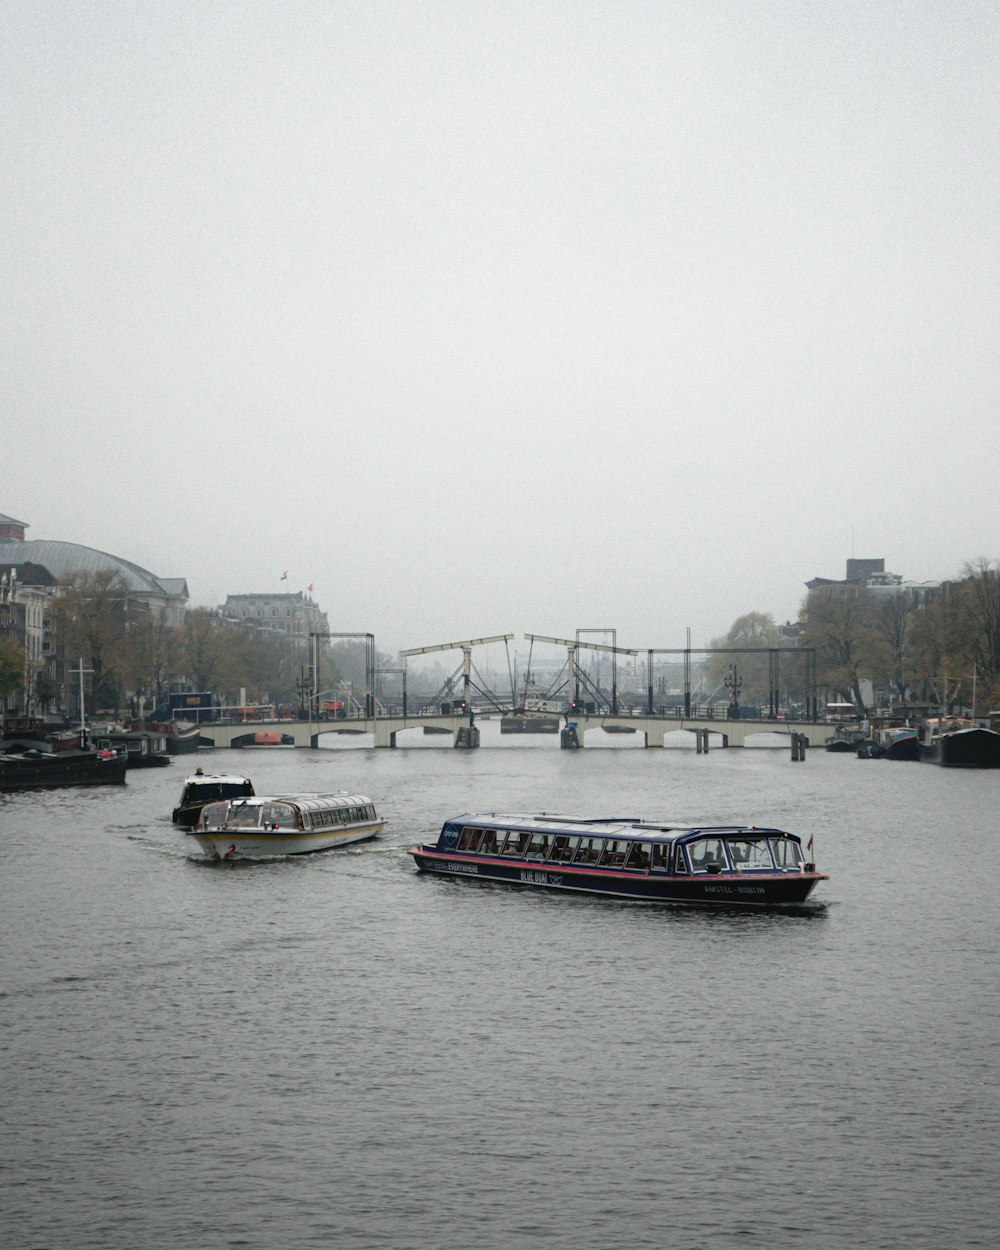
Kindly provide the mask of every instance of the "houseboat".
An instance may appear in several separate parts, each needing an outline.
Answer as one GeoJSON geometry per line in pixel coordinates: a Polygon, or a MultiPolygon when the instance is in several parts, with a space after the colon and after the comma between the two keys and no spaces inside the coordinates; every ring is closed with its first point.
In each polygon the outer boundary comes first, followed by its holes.
{"type": "Polygon", "coordinates": [[[971,718],[955,716],[928,717],[921,722],[918,731],[920,759],[952,767],[985,768],[1000,768],[1000,733],[979,725],[971,718]]]}
{"type": "Polygon", "coordinates": [[[173,810],[172,818],[174,823],[190,828],[196,824],[204,806],[210,802],[233,798],[246,798],[254,795],[254,788],[250,779],[244,776],[224,774],[207,774],[200,768],[186,778],[178,804],[173,810]]]}
{"type": "Polygon", "coordinates": [[[156,731],[142,730],[132,731],[113,724],[101,725],[95,724],[90,727],[90,738],[93,746],[112,751],[126,751],[128,769],[168,766],[172,764],[172,756],[166,751],[166,735],[156,731]]]}
{"type": "Polygon", "coordinates": [[[874,729],[873,736],[858,744],[857,751],[858,757],[864,759],[880,759],[914,761],[920,759],[920,748],[916,727],[903,725],[881,726],[874,729]]]}
{"type": "Polygon", "coordinates": [[[98,749],[85,746],[85,732],[69,732],[59,728],[46,726],[40,718],[17,717],[5,719],[0,730],[0,791],[51,788],[86,785],[120,784],[124,782],[127,762],[124,750],[98,749]]]}
{"type": "Polygon", "coordinates": [[[285,795],[235,798],[206,805],[196,825],[188,831],[210,857],[228,860],[243,859],[258,860],[321,851],[373,838],[384,828],[385,822],[378,817],[372,800],[366,796],[339,792],[331,794],[285,795]]]}
{"type": "Polygon", "coordinates": [[[687,826],[625,818],[578,819],[555,814],[465,814],[445,821],[436,844],[413,847],[409,851],[419,869],[443,875],[672,903],[767,906],[801,904],[827,875],[817,872],[798,836],[778,829],[748,826],[687,826]]]}
{"type": "Polygon", "coordinates": [[[119,784],[124,783],[127,761],[124,751],[119,753],[102,749],[69,748],[56,750],[50,744],[9,742],[0,751],[0,791],[51,788],[87,785],[119,784]]]}

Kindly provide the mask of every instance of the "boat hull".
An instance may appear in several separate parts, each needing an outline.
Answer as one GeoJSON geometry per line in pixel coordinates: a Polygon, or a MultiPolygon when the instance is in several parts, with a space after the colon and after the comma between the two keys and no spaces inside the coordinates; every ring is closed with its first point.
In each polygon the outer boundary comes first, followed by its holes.
{"type": "Polygon", "coordinates": [[[718,906],[784,906],[805,903],[817,882],[828,879],[827,875],[814,872],[774,873],[722,873],[711,875],[678,875],[650,872],[618,872],[563,865],[556,866],[437,851],[435,847],[421,846],[409,850],[420,870],[441,875],[590,894],[609,895],[638,900],[718,906]]]}
{"type": "Polygon", "coordinates": [[[127,764],[125,753],[107,755],[86,751],[69,751],[51,753],[8,755],[0,758],[0,791],[100,785],[124,783],[127,764]]]}
{"type": "Polygon", "coordinates": [[[384,827],[384,821],[375,821],[347,829],[296,831],[279,829],[274,831],[229,829],[216,831],[191,828],[188,835],[195,839],[203,851],[212,858],[228,860],[264,860],[319,852],[374,838],[384,827]]]}
{"type": "Polygon", "coordinates": [[[936,763],[946,767],[979,768],[1000,768],[1000,735],[994,731],[981,728],[970,728],[943,734],[927,743],[920,742],[920,757],[923,761],[936,763]]]}

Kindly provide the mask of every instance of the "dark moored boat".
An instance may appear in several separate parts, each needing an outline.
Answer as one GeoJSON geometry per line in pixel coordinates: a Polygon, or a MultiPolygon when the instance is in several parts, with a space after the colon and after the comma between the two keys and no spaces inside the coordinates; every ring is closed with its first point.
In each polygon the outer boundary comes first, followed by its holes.
{"type": "Polygon", "coordinates": [[[237,775],[215,774],[205,774],[199,769],[196,773],[186,778],[178,806],[173,809],[172,818],[174,823],[190,828],[196,825],[203,808],[209,803],[228,799],[254,796],[254,788],[249,778],[237,775]]]}
{"type": "Polygon", "coordinates": [[[579,819],[543,814],[487,814],[462,815],[445,821],[436,844],[413,847],[410,852],[420,870],[451,876],[671,903],[770,906],[804,903],[817,883],[828,878],[808,862],[799,837],[777,829],[740,826],[684,826],[631,819],[579,819]]]}
{"type": "Polygon", "coordinates": [[[920,759],[920,750],[916,729],[906,726],[893,726],[878,729],[874,738],[865,740],[858,745],[857,750],[858,757],[864,759],[880,759],[914,761],[920,759]]]}
{"type": "Polygon", "coordinates": [[[24,739],[3,741],[0,757],[0,791],[124,783],[127,764],[126,754],[99,749],[90,750],[77,747],[57,750],[48,742],[24,739]]]}
{"type": "Polygon", "coordinates": [[[921,722],[919,733],[920,758],[944,766],[974,768],[1000,768],[1000,732],[977,725],[972,719],[961,717],[932,717],[921,722]]]}
{"type": "Polygon", "coordinates": [[[833,734],[825,740],[825,751],[839,753],[856,753],[859,747],[866,741],[864,732],[860,728],[852,727],[838,726],[833,734]]]}
{"type": "Polygon", "coordinates": [[[164,728],[167,752],[172,755],[192,753],[199,749],[201,735],[198,725],[185,722],[171,721],[164,728]]]}
{"type": "Polygon", "coordinates": [[[116,728],[101,729],[94,726],[91,732],[91,738],[94,746],[110,750],[125,750],[127,757],[127,765],[128,769],[168,766],[173,762],[166,750],[166,739],[164,734],[148,730],[132,731],[116,728]]]}

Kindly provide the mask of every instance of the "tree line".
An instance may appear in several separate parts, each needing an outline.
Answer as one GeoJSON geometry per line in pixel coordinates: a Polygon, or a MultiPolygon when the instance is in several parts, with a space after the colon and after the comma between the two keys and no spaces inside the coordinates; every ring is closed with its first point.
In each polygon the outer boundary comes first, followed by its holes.
{"type": "MultiPolygon", "coordinates": [[[[793,648],[815,648],[817,685],[833,699],[851,702],[863,714],[873,710],[865,693],[871,683],[875,705],[901,708],[931,706],[947,712],[976,705],[977,711],[1000,707],[1000,562],[982,558],[965,564],[958,579],[944,583],[921,600],[904,593],[874,592],[862,586],[835,584],[813,588],[802,602],[794,644],[782,638],[771,615],[755,611],[739,616],[726,634],[712,640],[712,648],[781,648],[784,689],[804,700],[803,665],[795,665],[793,648]]],[[[768,655],[748,653],[742,656],[715,655],[705,664],[708,682],[722,688],[734,659],[739,668],[743,702],[766,701],[769,676],[768,655]]]]}
{"type": "MultiPolygon", "coordinates": [[[[87,711],[120,713],[142,704],[149,710],[166,707],[171,689],[177,685],[217,695],[234,704],[243,692],[247,702],[299,703],[303,692],[303,673],[307,661],[301,641],[264,635],[251,624],[224,619],[218,612],[200,606],[187,612],[181,625],[171,624],[164,613],[131,596],[121,575],[111,569],[71,574],[61,582],[50,612],[52,649],[62,660],[66,676],[65,703],[74,707],[79,697],[72,671],[81,659],[86,673],[85,690],[87,711]]],[[[47,670],[36,673],[32,692],[25,691],[26,668],[24,648],[9,638],[0,640],[0,698],[30,693],[34,703],[47,712],[56,701],[61,689],[47,670]]],[[[320,678],[332,687],[340,678],[339,669],[327,654],[320,660],[320,678]]]]}

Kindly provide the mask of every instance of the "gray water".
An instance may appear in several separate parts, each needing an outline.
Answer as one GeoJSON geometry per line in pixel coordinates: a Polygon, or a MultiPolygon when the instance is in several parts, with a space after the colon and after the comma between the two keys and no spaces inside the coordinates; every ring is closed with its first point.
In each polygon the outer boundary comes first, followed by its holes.
{"type": "Polygon", "coordinates": [[[346,787],[371,794],[391,823],[378,841],[322,855],[254,865],[207,865],[169,819],[193,756],[166,769],[130,772],[126,787],[0,796],[0,899],[2,910],[0,1244],[19,1250],[211,1250],[216,1247],[458,1250],[511,1247],[702,1248],[995,1247],[998,1243],[998,879],[995,863],[1000,775],[823,754],[792,764],[786,751],[553,750],[504,741],[504,749],[216,752],[197,761],[213,769],[246,769],[260,791],[346,787]],[[506,808],[774,824],[814,837],[818,866],[832,876],[795,915],[644,905],[420,876],[405,851],[459,811],[506,808]]]}

